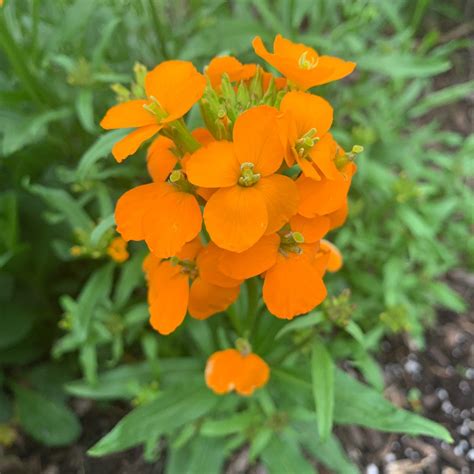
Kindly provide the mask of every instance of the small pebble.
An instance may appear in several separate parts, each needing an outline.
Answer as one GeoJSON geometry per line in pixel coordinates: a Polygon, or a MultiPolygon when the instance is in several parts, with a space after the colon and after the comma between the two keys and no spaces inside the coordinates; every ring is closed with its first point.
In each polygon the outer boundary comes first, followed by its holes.
{"type": "Polygon", "coordinates": [[[372,463],[368,465],[366,470],[366,474],[379,474],[379,470],[377,466],[374,464],[372,463]]]}
{"type": "Polygon", "coordinates": [[[469,461],[474,461],[474,449],[470,449],[467,453],[467,456],[466,456],[469,461]]]}
{"type": "Polygon", "coordinates": [[[468,394],[470,391],[470,386],[468,382],[464,380],[463,380],[458,384],[459,388],[464,395],[468,394]]]}
{"type": "Polygon", "coordinates": [[[444,389],[440,388],[441,389],[437,389],[436,392],[437,397],[441,400],[446,400],[449,396],[448,392],[444,389]]]}
{"type": "Polygon", "coordinates": [[[412,375],[419,374],[421,370],[421,365],[415,360],[408,360],[404,365],[406,372],[412,375]]]}
{"type": "Polygon", "coordinates": [[[468,368],[466,371],[466,378],[468,378],[470,380],[474,379],[474,368],[468,368]]]}
{"type": "Polygon", "coordinates": [[[385,455],[384,459],[387,464],[394,462],[396,459],[396,455],[394,453],[390,452],[385,455]]]}
{"type": "Polygon", "coordinates": [[[447,414],[451,414],[453,410],[453,405],[447,400],[445,400],[442,404],[441,408],[443,409],[441,410],[447,414]]]}

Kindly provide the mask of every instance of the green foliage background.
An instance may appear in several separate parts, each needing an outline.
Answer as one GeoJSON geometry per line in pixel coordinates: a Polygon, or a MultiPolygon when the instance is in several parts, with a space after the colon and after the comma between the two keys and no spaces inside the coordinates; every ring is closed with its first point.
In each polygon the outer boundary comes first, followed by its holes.
{"type": "MultiPolygon", "coordinates": [[[[143,154],[117,166],[109,152],[122,131],[103,133],[97,123],[114,100],[111,84],[131,82],[133,65],[137,60],[150,68],[169,57],[191,60],[201,69],[215,54],[228,53],[254,63],[251,40],[257,33],[269,44],[277,32],[321,51],[359,63],[351,79],[317,89],[334,104],[336,136],[346,148],[357,142],[365,147],[352,188],[348,223],[331,236],[345,255],[345,269],[329,281],[331,295],[349,287],[354,308],[351,325],[331,345],[332,358],[349,358],[378,391],[384,385],[372,356],[384,334],[404,330],[421,346],[425,326],[433,322],[436,306],[462,311],[466,305],[441,279],[451,268],[472,266],[473,242],[468,229],[474,195],[467,185],[474,148],[474,138],[447,126],[437,108],[461,101],[474,92],[474,81],[465,78],[439,89],[433,78],[452,69],[463,72],[462,55],[472,44],[462,37],[447,41],[440,28],[453,28],[463,20],[464,2],[359,0],[242,0],[231,2],[215,0],[142,1],[120,0],[5,0],[0,19],[0,423],[16,419],[33,437],[53,446],[74,441],[80,433],[79,421],[66,404],[68,394],[105,400],[132,399],[144,412],[130,414],[143,420],[163,406],[160,429],[135,429],[135,423],[101,441],[91,453],[102,454],[145,442],[151,457],[158,437],[175,432],[215,408],[216,400],[200,384],[203,362],[216,343],[208,327],[191,322],[174,336],[158,339],[148,328],[145,289],[140,265],[145,251],[139,244],[131,246],[132,258],[122,266],[110,261],[104,251],[113,233],[113,209],[117,196],[134,185],[147,181],[143,154]],[[175,401],[174,392],[161,390],[186,377],[191,385],[175,401]],[[72,257],[70,249],[77,244],[85,249],[83,258],[72,257]],[[182,358],[193,353],[195,361],[182,358]]],[[[229,453],[262,415],[275,422],[275,404],[264,390],[246,412],[220,426],[218,420],[206,421],[203,430],[216,444],[204,457],[201,437],[187,445],[195,433],[184,428],[174,441],[169,472],[183,472],[182,459],[192,459],[193,466],[220,465],[215,452],[229,453]]],[[[310,472],[297,447],[319,437],[316,426],[332,425],[333,419],[310,424],[311,414],[295,413],[298,426],[274,439],[270,435],[276,426],[267,423],[264,430],[251,434],[253,455],[260,455],[267,465],[290,462],[301,472],[310,472]],[[284,443],[286,458],[279,461],[280,443],[284,443]]],[[[342,394],[352,382],[337,370],[335,380],[336,423],[359,423],[386,430],[407,430],[406,414],[396,414],[393,427],[354,413],[344,415],[342,394]]],[[[351,473],[334,438],[327,445],[305,447],[317,457],[327,449],[337,472],[351,473]]],[[[285,385],[307,383],[283,370],[274,374],[285,385]]],[[[413,423],[413,433],[433,433],[434,428],[413,423]]],[[[226,410],[238,411],[239,401],[230,396],[226,410]]],[[[313,376],[325,376],[325,368],[313,363],[313,376]]],[[[247,293],[233,311],[249,305],[247,293]]],[[[198,114],[193,110],[188,120],[198,125],[198,114]]],[[[269,351],[261,334],[260,351],[269,351]]],[[[328,394],[314,393],[316,404],[328,394]]],[[[282,352],[290,342],[282,337],[282,352]]],[[[314,346],[319,356],[326,348],[314,346]]]]}

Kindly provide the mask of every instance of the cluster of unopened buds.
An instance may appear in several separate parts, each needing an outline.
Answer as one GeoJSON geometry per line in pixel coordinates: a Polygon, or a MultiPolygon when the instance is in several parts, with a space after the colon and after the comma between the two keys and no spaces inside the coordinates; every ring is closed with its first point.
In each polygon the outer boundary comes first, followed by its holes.
{"type": "MultiPolygon", "coordinates": [[[[113,154],[118,163],[134,154],[145,141],[154,138],[147,153],[147,166],[153,182],[130,189],[117,202],[115,217],[119,234],[126,240],[145,240],[150,252],[143,265],[147,278],[151,326],[161,334],[169,334],[182,324],[188,312],[193,318],[204,319],[224,311],[237,300],[242,282],[255,277],[263,279],[263,300],[269,312],[277,318],[289,319],[310,312],[325,299],[327,293],[323,278],[326,271],[338,271],[343,259],[335,246],[322,238],[331,230],[343,224],[347,214],[347,195],[356,167],[353,159],[362,149],[356,146],[348,153],[332,137],[333,108],[325,99],[307,92],[310,88],[343,78],[353,71],[355,64],[334,57],[320,56],[312,48],[292,42],[278,35],[275,40],[273,53],[268,52],[259,36],[253,42],[255,52],[283,75],[276,77],[255,64],[241,64],[234,56],[215,57],[201,75],[190,62],[177,60],[165,61],[149,72],[136,67],[137,80],[131,92],[121,86],[116,88],[122,101],[107,111],[101,123],[104,129],[132,128],[131,132],[114,145],[113,154]],[[190,131],[183,118],[198,102],[205,127],[190,131]]],[[[206,382],[217,394],[234,390],[246,396],[267,382],[269,374],[268,365],[252,351],[249,342],[240,340],[236,348],[213,353],[206,367],[206,382]]]]}

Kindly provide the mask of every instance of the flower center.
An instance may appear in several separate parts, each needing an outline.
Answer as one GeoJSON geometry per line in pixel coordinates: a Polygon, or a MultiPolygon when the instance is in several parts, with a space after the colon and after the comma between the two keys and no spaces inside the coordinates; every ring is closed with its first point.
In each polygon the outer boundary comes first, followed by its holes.
{"type": "Polygon", "coordinates": [[[183,171],[181,170],[173,170],[169,177],[169,182],[178,190],[182,192],[191,193],[189,194],[194,194],[194,187],[187,179],[183,171]]]}
{"type": "Polygon", "coordinates": [[[158,122],[167,117],[168,113],[166,112],[158,101],[155,97],[151,96],[150,98],[150,102],[147,104],[143,105],[143,108],[153,115],[155,115],[158,121],[158,122]]]}
{"type": "Polygon", "coordinates": [[[307,54],[308,56],[309,51],[304,51],[300,56],[298,60],[298,66],[300,69],[309,70],[314,69],[318,64],[318,57],[313,57],[309,59],[308,60],[307,54]]]}
{"type": "Polygon", "coordinates": [[[308,157],[310,151],[319,140],[319,137],[317,136],[317,132],[316,128],[312,128],[303,135],[303,136],[296,141],[295,146],[295,150],[299,157],[304,158],[308,157]]]}
{"type": "Polygon", "coordinates": [[[299,245],[300,244],[304,243],[304,236],[299,232],[290,231],[280,235],[280,245],[279,250],[282,255],[287,256],[289,252],[295,253],[300,255],[303,251],[299,245]]]}
{"type": "Polygon", "coordinates": [[[245,162],[241,164],[241,175],[238,181],[238,184],[244,187],[249,187],[255,185],[259,181],[261,177],[261,173],[254,173],[253,169],[255,164],[249,162],[245,162]]]}
{"type": "Polygon", "coordinates": [[[194,280],[198,275],[198,270],[197,266],[195,262],[187,259],[179,259],[178,257],[174,256],[175,257],[171,257],[170,262],[171,260],[172,265],[180,265],[181,267],[181,273],[187,274],[189,276],[190,280],[194,280]]]}

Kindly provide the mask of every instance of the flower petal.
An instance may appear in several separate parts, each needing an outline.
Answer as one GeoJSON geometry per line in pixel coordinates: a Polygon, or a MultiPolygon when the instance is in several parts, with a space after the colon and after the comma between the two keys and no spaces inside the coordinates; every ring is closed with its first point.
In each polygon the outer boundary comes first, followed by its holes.
{"type": "Polygon", "coordinates": [[[206,364],[205,375],[206,385],[218,394],[223,394],[228,393],[235,388],[235,379],[241,364],[241,355],[236,349],[227,349],[225,350],[215,352],[208,360],[206,364]]]}
{"type": "Polygon", "coordinates": [[[112,149],[112,154],[117,162],[121,162],[137,151],[141,144],[157,133],[162,127],[161,125],[147,125],[149,126],[140,127],[133,131],[115,144],[112,149]]]}
{"type": "Polygon", "coordinates": [[[268,219],[267,207],[262,193],[255,187],[242,187],[237,185],[227,188],[222,188],[212,195],[206,205],[204,212],[204,218],[207,230],[213,241],[221,248],[236,252],[242,252],[255,244],[264,233],[267,227],[268,219]]]}
{"type": "Polygon", "coordinates": [[[270,369],[266,362],[256,354],[251,353],[247,355],[242,355],[242,364],[238,372],[235,387],[236,392],[241,395],[248,396],[252,394],[256,389],[264,386],[268,382],[270,374],[270,369]]]}
{"type": "Polygon", "coordinates": [[[145,236],[143,223],[143,219],[148,210],[153,208],[160,196],[168,191],[168,186],[164,184],[151,183],[133,188],[122,195],[117,202],[115,210],[115,218],[117,230],[126,241],[133,240],[144,240],[145,236]]]}
{"type": "Polygon", "coordinates": [[[346,199],[341,207],[335,211],[327,215],[327,216],[330,220],[330,229],[332,230],[339,227],[343,225],[347,218],[349,209],[347,199],[346,199]]]}
{"type": "Polygon", "coordinates": [[[296,124],[298,137],[299,139],[312,128],[316,128],[316,136],[321,137],[330,129],[333,119],[333,109],[329,103],[321,97],[307,93],[298,91],[292,91],[284,96],[279,109],[284,113],[291,115],[296,124]]]}
{"type": "Polygon", "coordinates": [[[202,224],[202,218],[201,211],[196,199],[193,195],[175,190],[173,186],[168,183],[169,189],[167,193],[160,196],[159,200],[153,208],[149,208],[144,216],[144,223],[145,239],[150,250],[157,256],[161,258],[166,258],[174,256],[183,248],[184,244],[191,241],[199,234],[202,224]]]}
{"type": "Polygon", "coordinates": [[[313,84],[314,86],[319,85],[325,84],[333,81],[338,80],[352,73],[356,66],[356,63],[348,61],[345,61],[339,58],[330,56],[320,56],[318,66],[321,70],[323,69],[331,72],[324,74],[326,75],[321,74],[318,80],[313,84]]]}
{"type": "Polygon", "coordinates": [[[268,218],[268,224],[265,233],[267,234],[274,233],[289,221],[290,217],[296,213],[298,206],[298,191],[295,182],[287,176],[276,174],[261,179],[254,187],[262,193],[267,208],[268,218]]]}
{"type": "Polygon", "coordinates": [[[290,219],[290,224],[292,231],[300,232],[303,236],[306,243],[313,243],[318,241],[330,231],[330,220],[328,216],[316,216],[313,218],[307,218],[301,215],[297,214],[290,219]]]}
{"type": "Polygon", "coordinates": [[[266,272],[263,289],[263,299],[270,313],[280,318],[287,319],[291,319],[298,315],[307,313],[313,309],[325,299],[327,292],[321,276],[316,269],[310,262],[304,253],[300,255],[290,253],[288,256],[278,255],[277,263],[266,272]]]}
{"type": "Polygon", "coordinates": [[[335,245],[328,241],[323,239],[320,243],[321,250],[329,253],[329,258],[327,264],[327,271],[332,272],[336,272],[342,268],[343,262],[343,258],[341,253],[335,245]]]}
{"type": "Polygon", "coordinates": [[[215,141],[199,149],[186,160],[186,170],[187,176],[190,182],[198,186],[213,188],[218,187],[225,187],[235,185],[240,177],[240,165],[234,153],[234,147],[231,142],[223,141],[215,141]]]}
{"type": "Polygon", "coordinates": [[[279,132],[277,118],[278,114],[278,110],[272,107],[264,105],[254,107],[243,113],[236,120],[233,132],[235,151],[237,158],[241,164],[249,162],[254,164],[254,172],[259,173],[263,176],[267,176],[277,171],[283,161],[284,151],[283,146],[279,132]]]}
{"type": "Polygon", "coordinates": [[[326,215],[331,213],[343,206],[351,183],[351,179],[340,174],[337,179],[331,180],[324,178],[318,181],[302,176],[297,179],[296,183],[298,188],[300,199],[298,213],[309,218],[319,215],[326,215]]]}
{"type": "Polygon", "coordinates": [[[161,182],[166,180],[178,161],[177,157],[171,150],[174,146],[173,141],[166,137],[162,136],[158,136],[149,147],[147,155],[147,169],[154,182],[161,182]]]}
{"type": "Polygon", "coordinates": [[[262,274],[276,263],[280,241],[280,237],[276,234],[270,234],[264,236],[254,245],[244,252],[238,253],[222,250],[219,261],[219,269],[225,274],[235,279],[247,279],[262,274]]]}
{"type": "Polygon", "coordinates": [[[125,128],[136,128],[154,124],[156,125],[157,123],[156,117],[143,107],[150,102],[147,100],[133,100],[121,103],[120,103],[112,107],[108,110],[100,123],[101,127],[107,130],[125,128]]]}
{"type": "Polygon", "coordinates": [[[150,322],[153,328],[162,334],[168,334],[174,331],[183,321],[185,317],[189,298],[189,289],[188,276],[181,272],[180,266],[174,266],[168,261],[163,261],[153,274],[153,278],[150,278],[148,283],[149,287],[148,298],[150,309],[150,322]]]}
{"type": "Polygon", "coordinates": [[[326,133],[310,151],[310,156],[312,160],[326,177],[330,179],[335,179],[339,173],[334,160],[336,156],[337,148],[337,144],[330,133],[326,133]]]}
{"type": "Polygon", "coordinates": [[[252,64],[244,65],[234,57],[230,56],[221,56],[213,58],[205,70],[205,74],[210,80],[212,87],[217,88],[221,83],[222,76],[225,72],[228,75],[231,82],[246,80],[254,76],[256,72],[256,65],[252,64]]]}
{"type": "Polygon", "coordinates": [[[206,80],[203,75],[198,72],[191,62],[178,60],[164,61],[146,75],[145,82],[145,87],[147,95],[156,99],[163,109],[167,112],[168,116],[164,121],[171,121],[179,118],[186,114],[197,101],[201,98],[206,84],[206,80]]]}
{"type": "Polygon", "coordinates": [[[222,253],[226,251],[218,247],[212,242],[211,242],[198,254],[196,262],[198,267],[199,275],[203,280],[214,285],[226,288],[230,288],[238,286],[242,283],[242,279],[236,279],[228,276],[220,271],[218,264],[220,260],[222,253]]]}
{"type": "Polygon", "coordinates": [[[225,311],[231,304],[235,302],[239,294],[240,286],[236,286],[227,288],[220,287],[207,282],[200,277],[194,280],[191,286],[188,309],[191,316],[197,319],[205,319],[219,312],[225,311]]]}

